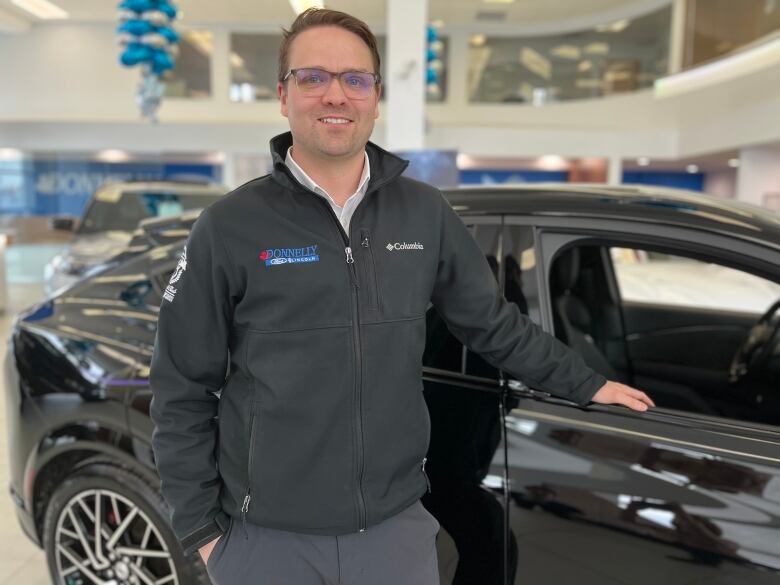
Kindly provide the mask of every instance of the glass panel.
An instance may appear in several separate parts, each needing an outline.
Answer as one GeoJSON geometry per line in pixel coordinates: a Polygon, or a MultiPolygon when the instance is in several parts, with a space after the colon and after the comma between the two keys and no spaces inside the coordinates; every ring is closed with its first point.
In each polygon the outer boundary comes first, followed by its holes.
{"type": "Polygon", "coordinates": [[[211,96],[211,59],[213,52],[213,33],[209,31],[186,31],[182,33],[179,45],[180,50],[174,69],[165,73],[164,78],[166,85],[165,97],[173,98],[207,98],[211,96]]]}
{"type": "Polygon", "coordinates": [[[725,55],[766,35],[780,29],[780,3],[775,0],[739,0],[737,9],[735,0],[688,0],[688,9],[686,21],[685,53],[683,67],[689,68],[725,55]]]}
{"type": "Polygon", "coordinates": [[[631,302],[657,304],[671,306],[746,312],[761,315],[780,295],[780,285],[745,272],[716,264],[658,252],[625,248],[612,247],[610,251],[622,300],[631,302]]]}
{"type": "Polygon", "coordinates": [[[230,100],[236,102],[249,102],[271,100],[276,100],[277,92],[276,88],[278,77],[278,53],[282,38],[281,34],[269,33],[265,34],[251,33],[231,33],[230,38],[230,100]]]}
{"type": "Polygon", "coordinates": [[[552,102],[598,97],[619,93],[629,92],[652,86],[654,80],[667,73],[671,10],[667,7],[648,15],[631,20],[623,20],[574,33],[522,38],[473,36],[470,42],[468,80],[469,101],[484,103],[516,102],[540,105],[552,102]]]}

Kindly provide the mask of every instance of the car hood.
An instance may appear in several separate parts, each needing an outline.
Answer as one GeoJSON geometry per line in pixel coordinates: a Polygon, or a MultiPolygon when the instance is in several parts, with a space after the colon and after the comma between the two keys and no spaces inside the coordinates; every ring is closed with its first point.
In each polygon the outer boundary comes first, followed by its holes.
{"type": "Polygon", "coordinates": [[[73,262],[88,264],[93,264],[110,258],[124,250],[132,238],[132,233],[121,231],[110,231],[101,233],[78,236],[62,251],[62,255],[66,257],[73,262]]]}

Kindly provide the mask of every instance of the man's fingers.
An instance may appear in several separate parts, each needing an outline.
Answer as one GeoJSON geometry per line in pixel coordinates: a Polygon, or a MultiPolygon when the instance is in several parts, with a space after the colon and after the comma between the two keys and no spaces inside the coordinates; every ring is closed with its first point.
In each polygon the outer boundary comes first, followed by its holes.
{"type": "Polygon", "coordinates": [[[628,392],[632,397],[645,403],[650,406],[655,406],[654,402],[650,398],[646,393],[632,388],[628,392]]]}

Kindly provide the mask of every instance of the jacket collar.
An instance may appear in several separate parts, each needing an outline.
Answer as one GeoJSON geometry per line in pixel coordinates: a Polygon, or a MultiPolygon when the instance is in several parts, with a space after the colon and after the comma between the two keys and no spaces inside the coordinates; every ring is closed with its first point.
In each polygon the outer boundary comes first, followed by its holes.
{"type": "MultiPolygon", "coordinates": [[[[385,150],[370,141],[366,145],[366,151],[368,155],[371,172],[371,176],[366,193],[376,189],[396,178],[405,170],[409,162],[385,150]]],[[[289,131],[271,138],[270,147],[273,164],[273,168],[271,172],[272,178],[283,186],[294,189],[306,189],[293,176],[285,163],[285,159],[288,148],[292,145],[292,135],[289,131]]]]}

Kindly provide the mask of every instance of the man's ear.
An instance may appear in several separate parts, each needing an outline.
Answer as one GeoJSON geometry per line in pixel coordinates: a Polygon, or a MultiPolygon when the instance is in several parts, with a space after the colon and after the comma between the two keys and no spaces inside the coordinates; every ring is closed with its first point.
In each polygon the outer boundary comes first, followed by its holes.
{"type": "Polygon", "coordinates": [[[288,111],[287,98],[288,98],[284,82],[277,82],[277,94],[280,101],[280,109],[281,113],[284,117],[288,117],[288,111]]]}

